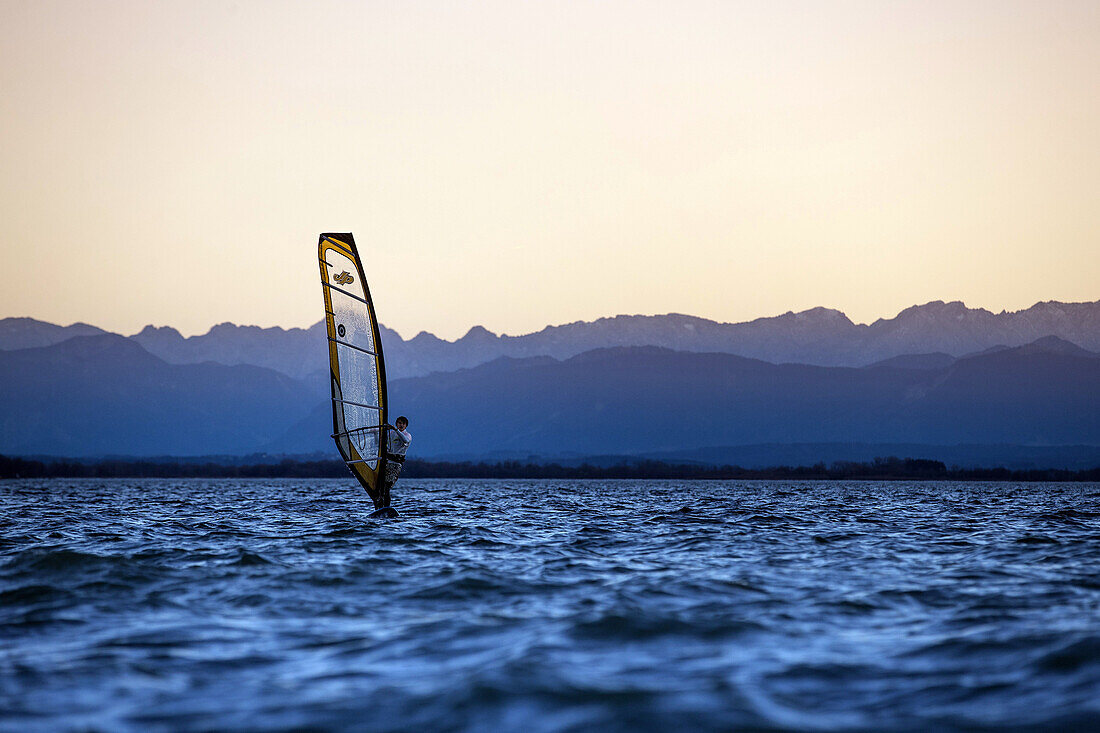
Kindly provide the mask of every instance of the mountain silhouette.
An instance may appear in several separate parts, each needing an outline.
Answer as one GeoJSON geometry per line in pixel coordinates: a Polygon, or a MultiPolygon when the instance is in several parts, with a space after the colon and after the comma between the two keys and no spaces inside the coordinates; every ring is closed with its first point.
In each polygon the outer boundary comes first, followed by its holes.
{"type": "Polygon", "coordinates": [[[15,350],[53,345],[77,336],[101,335],[107,332],[102,329],[82,323],[76,323],[69,326],[61,326],[25,317],[0,319],[0,350],[15,350]]]}
{"type": "Polygon", "coordinates": [[[227,366],[216,364],[171,365],[152,355],[134,341],[112,334],[76,337],[55,345],[0,353],[0,452],[11,454],[35,454],[77,456],[110,454],[139,455],[231,454],[249,450],[280,435],[293,422],[308,413],[321,396],[318,390],[275,371],[247,365],[227,366]]]}
{"type": "MultiPolygon", "coordinates": [[[[654,316],[621,316],[554,326],[524,336],[498,336],[477,325],[456,341],[445,341],[425,331],[406,341],[394,330],[381,328],[390,378],[418,376],[473,367],[503,357],[549,356],[563,360],[594,349],[622,346],[656,346],[678,351],[733,354],[775,363],[799,363],[822,366],[864,366],[903,356],[912,367],[922,353],[947,355],[920,360],[926,366],[944,366],[946,358],[959,358],[989,349],[1019,346],[1053,335],[1092,351],[1100,350],[1100,303],[1038,303],[1024,311],[995,313],[982,309],[970,309],[961,303],[936,301],[905,309],[892,319],[881,319],[869,325],[855,324],[839,311],[821,308],[734,324],[677,314],[654,316]]],[[[266,367],[296,378],[324,376],[327,350],[323,322],[306,329],[263,328],[222,323],[205,334],[185,338],[173,328],[148,326],[131,338],[168,363],[184,364],[212,361],[227,365],[248,364],[266,367]]],[[[52,344],[78,333],[27,318],[0,320],[0,350],[52,344]]]]}
{"type": "MultiPolygon", "coordinates": [[[[423,333],[408,341],[385,329],[388,358],[432,373],[390,380],[391,408],[412,415],[420,456],[631,455],[684,455],[708,447],[827,444],[1100,446],[1100,359],[1093,350],[1051,333],[1014,345],[1028,329],[1088,330],[1096,304],[1041,304],[1029,310],[1026,329],[1016,313],[1009,324],[949,303],[907,310],[895,320],[948,330],[932,339],[881,325],[857,326],[825,309],[748,325],[783,348],[813,342],[819,356],[833,348],[829,339],[856,329],[867,335],[877,327],[897,349],[951,343],[951,351],[905,351],[860,367],[780,363],[728,353],[670,349],[655,345],[601,347],[570,355],[580,345],[613,339],[656,339],[670,324],[685,332],[704,330],[699,320],[685,317],[624,317],[542,331],[529,337],[497,337],[480,328],[451,343],[423,333]],[[568,355],[491,356],[503,347],[521,351],[554,350],[568,355]]],[[[1,321],[0,379],[0,453],[65,455],[237,454],[259,450],[295,454],[331,451],[326,348],[322,329],[266,329],[221,324],[202,336],[185,338],[173,329],[149,328],[130,338],[112,334],[69,336],[95,327],[78,324],[65,328],[26,319],[1,321]],[[60,338],[50,346],[24,346],[60,338]]],[[[695,334],[679,345],[699,345],[712,337],[695,334]]]]}
{"type": "MultiPolygon", "coordinates": [[[[391,382],[391,406],[413,417],[419,455],[556,454],[580,455],[666,453],[722,445],[829,443],[1100,445],[1100,358],[1090,352],[1076,353],[1064,341],[1046,341],[955,361],[945,367],[915,369],[886,366],[858,368],[778,364],[729,355],[678,352],[652,347],[621,347],[591,351],[561,362],[545,357],[518,360],[505,357],[471,369],[391,382]]],[[[301,453],[327,449],[328,406],[320,403],[310,415],[269,446],[270,450],[301,453]]]]}

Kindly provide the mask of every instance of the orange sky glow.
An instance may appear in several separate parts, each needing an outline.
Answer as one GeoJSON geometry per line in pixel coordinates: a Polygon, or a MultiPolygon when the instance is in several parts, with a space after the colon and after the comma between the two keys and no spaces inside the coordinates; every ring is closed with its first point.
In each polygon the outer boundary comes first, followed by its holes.
{"type": "Polygon", "coordinates": [[[865,323],[927,300],[962,300],[973,307],[1016,310],[1042,300],[1096,300],[1100,289],[1100,2],[347,2],[2,2],[0,9],[0,317],[25,315],[65,324],[80,320],[128,334],[151,322],[198,334],[219,322],[307,327],[323,315],[315,251],[319,231],[354,231],[382,322],[408,337],[423,329],[453,339],[475,324],[516,335],[553,324],[625,313],[684,313],[735,322],[824,304],[865,323]]]}

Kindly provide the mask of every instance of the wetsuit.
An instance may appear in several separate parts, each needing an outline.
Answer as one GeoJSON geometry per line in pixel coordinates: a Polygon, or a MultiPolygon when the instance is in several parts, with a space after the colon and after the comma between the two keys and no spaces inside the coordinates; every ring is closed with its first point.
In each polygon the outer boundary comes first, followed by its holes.
{"type": "Polygon", "coordinates": [[[390,493],[393,486],[397,481],[405,459],[405,455],[412,438],[411,434],[406,430],[402,431],[395,428],[386,427],[386,458],[385,473],[383,477],[379,508],[390,506],[390,493]]]}

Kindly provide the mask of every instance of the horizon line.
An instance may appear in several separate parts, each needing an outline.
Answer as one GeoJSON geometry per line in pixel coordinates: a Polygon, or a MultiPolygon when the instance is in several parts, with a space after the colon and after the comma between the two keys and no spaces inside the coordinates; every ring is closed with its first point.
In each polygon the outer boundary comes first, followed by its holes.
{"type": "MultiPolygon", "coordinates": [[[[789,310],[775,315],[761,316],[742,321],[722,321],[681,312],[651,313],[621,313],[610,316],[601,316],[591,320],[577,320],[560,323],[549,323],[540,329],[518,334],[497,333],[479,324],[471,325],[462,336],[454,339],[442,338],[425,329],[418,331],[414,336],[406,338],[396,329],[386,326],[380,319],[379,325],[396,334],[404,343],[426,335],[446,343],[455,343],[467,337],[472,333],[481,330],[496,338],[521,338],[538,334],[549,329],[614,320],[621,318],[656,318],[679,317],[702,321],[721,326],[743,325],[790,316],[796,316],[819,311],[838,313],[856,327],[870,327],[880,322],[895,320],[907,311],[935,305],[949,306],[957,304],[972,312],[983,312],[993,315],[1014,315],[1028,311],[1038,306],[1053,304],[1073,306],[1100,304],[1099,299],[1082,301],[1040,300],[1027,307],[1016,310],[1002,309],[998,312],[980,306],[971,307],[961,300],[946,301],[938,299],[905,307],[891,317],[882,316],[869,323],[854,322],[843,310],[826,306],[816,306],[798,311],[789,310]]],[[[115,331],[84,321],[77,321],[64,325],[32,316],[23,315],[0,317],[0,322],[8,320],[28,320],[64,328],[87,326],[129,338],[137,335],[150,328],[157,330],[171,329],[186,339],[208,335],[216,328],[227,325],[236,328],[253,328],[262,330],[307,331],[325,322],[323,318],[306,326],[261,325],[221,321],[210,326],[205,331],[185,334],[174,326],[149,324],[130,334],[115,331]]]]}

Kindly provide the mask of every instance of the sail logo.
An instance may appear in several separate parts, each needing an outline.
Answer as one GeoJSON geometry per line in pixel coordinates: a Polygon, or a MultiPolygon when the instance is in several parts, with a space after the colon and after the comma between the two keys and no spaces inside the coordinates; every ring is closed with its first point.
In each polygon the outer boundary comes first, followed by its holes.
{"type": "Polygon", "coordinates": [[[334,282],[340,285],[346,285],[354,282],[354,277],[345,270],[339,274],[333,277],[334,282]]]}

